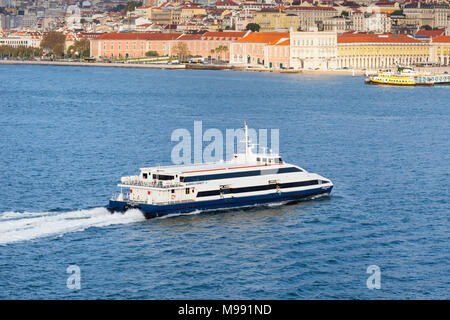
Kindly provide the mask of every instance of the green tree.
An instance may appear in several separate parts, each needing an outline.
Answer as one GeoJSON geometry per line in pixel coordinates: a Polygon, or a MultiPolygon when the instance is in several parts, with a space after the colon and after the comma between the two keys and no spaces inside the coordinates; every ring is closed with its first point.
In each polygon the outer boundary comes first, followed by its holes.
{"type": "Polygon", "coordinates": [[[226,56],[226,54],[229,50],[227,46],[222,46],[222,52],[226,53],[225,54],[226,56]]]}
{"type": "Polygon", "coordinates": [[[73,45],[72,45],[67,49],[67,53],[73,57],[75,57],[75,53],[78,52],[79,57],[90,57],[90,41],[86,38],[82,38],[82,39],[75,41],[73,45]]]}
{"type": "MultiPolygon", "coordinates": [[[[214,50],[216,51],[214,52],[218,54],[219,61],[222,60],[223,56],[220,54],[225,53],[228,51],[228,47],[226,46],[221,45],[219,46],[214,50]]],[[[214,49],[210,52],[214,53],[213,51],[214,49]]]]}
{"type": "Polygon", "coordinates": [[[1,58],[5,57],[18,58],[31,58],[39,56],[42,56],[43,52],[41,48],[33,47],[26,47],[24,46],[14,47],[3,45],[1,46],[0,47],[0,56],[1,58]]]}
{"type": "Polygon", "coordinates": [[[183,42],[180,42],[176,44],[173,49],[174,50],[174,54],[180,61],[185,60],[189,57],[190,53],[188,49],[188,48],[187,44],[183,42]]]}
{"type": "Polygon", "coordinates": [[[391,13],[391,15],[402,15],[403,14],[403,10],[399,9],[401,10],[396,10],[391,13]]]}
{"type": "Polygon", "coordinates": [[[137,7],[142,6],[142,2],[133,1],[129,1],[129,3],[128,1],[125,7],[125,12],[131,12],[135,10],[136,8],[137,7]]]}
{"type": "Polygon", "coordinates": [[[53,48],[53,50],[52,50],[54,54],[58,57],[62,57],[64,53],[64,46],[66,46],[62,43],[60,43],[56,44],[53,48]]]}
{"type": "Polygon", "coordinates": [[[260,28],[260,25],[255,23],[249,23],[248,25],[247,23],[246,30],[249,30],[253,32],[259,32],[260,28]]]}
{"type": "Polygon", "coordinates": [[[349,17],[349,12],[345,10],[344,9],[341,13],[341,16],[344,17],[349,17]]]}
{"type": "Polygon", "coordinates": [[[60,56],[64,53],[65,41],[66,40],[65,35],[61,32],[51,31],[44,34],[40,45],[44,50],[52,51],[55,55],[60,56]]]}
{"type": "Polygon", "coordinates": [[[157,51],[149,51],[144,54],[148,57],[158,57],[159,55],[157,51]]]}
{"type": "Polygon", "coordinates": [[[108,10],[111,12],[121,12],[127,7],[123,4],[118,4],[118,5],[108,10]]]}

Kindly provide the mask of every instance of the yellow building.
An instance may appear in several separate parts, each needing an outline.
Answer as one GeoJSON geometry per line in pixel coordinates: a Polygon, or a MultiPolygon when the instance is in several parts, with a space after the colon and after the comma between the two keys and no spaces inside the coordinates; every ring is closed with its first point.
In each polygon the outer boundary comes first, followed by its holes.
{"type": "Polygon", "coordinates": [[[185,6],[181,8],[181,15],[180,19],[182,23],[186,22],[196,15],[206,15],[206,10],[207,9],[198,7],[198,6],[193,5],[191,6],[185,6]]]}
{"type": "Polygon", "coordinates": [[[270,32],[280,30],[289,30],[291,27],[297,30],[299,23],[299,17],[293,14],[289,14],[276,9],[262,9],[262,10],[254,14],[254,22],[260,26],[260,32],[270,32]]]}
{"type": "Polygon", "coordinates": [[[338,51],[338,68],[371,69],[390,67],[397,65],[411,65],[415,63],[420,63],[429,62],[430,58],[430,48],[429,44],[404,35],[394,36],[391,34],[350,33],[345,33],[337,37],[338,51]]]}
{"type": "Polygon", "coordinates": [[[446,66],[450,65],[450,36],[437,36],[432,39],[431,46],[433,61],[433,62],[437,63],[441,65],[446,65],[446,66]]]}

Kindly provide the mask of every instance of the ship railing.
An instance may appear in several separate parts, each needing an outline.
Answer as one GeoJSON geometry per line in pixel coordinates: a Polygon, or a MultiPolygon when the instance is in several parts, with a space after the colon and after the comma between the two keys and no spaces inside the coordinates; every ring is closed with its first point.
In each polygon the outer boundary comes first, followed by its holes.
{"type": "Polygon", "coordinates": [[[128,193],[116,193],[118,194],[113,194],[111,198],[112,201],[116,201],[120,200],[120,197],[122,197],[121,201],[125,201],[130,199],[130,194],[128,193]]]}
{"type": "Polygon", "coordinates": [[[157,205],[166,205],[186,203],[189,203],[193,201],[192,199],[187,199],[185,200],[175,200],[165,201],[153,202],[150,204],[157,205]]]}
{"type": "Polygon", "coordinates": [[[135,186],[149,187],[158,188],[166,188],[179,187],[183,185],[180,183],[164,183],[160,181],[154,182],[145,181],[139,180],[127,180],[126,183],[123,183],[124,185],[135,186]]]}
{"type": "Polygon", "coordinates": [[[147,202],[147,200],[143,199],[135,199],[131,200],[128,193],[127,194],[123,194],[123,198],[120,198],[120,194],[113,194],[111,198],[112,201],[126,201],[130,203],[139,204],[143,204],[162,205],[176,204],[187,203],[192,202],[192,199],[180,200],[160,201],[155,201],[147,202]]]}

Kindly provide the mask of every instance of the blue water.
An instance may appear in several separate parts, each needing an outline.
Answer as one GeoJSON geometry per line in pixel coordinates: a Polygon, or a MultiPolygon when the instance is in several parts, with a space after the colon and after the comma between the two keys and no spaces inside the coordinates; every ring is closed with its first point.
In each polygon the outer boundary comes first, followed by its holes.
{"type": "Polygon", "coordinates": [[[418,299],[450,299],[449,175],[450,171],[449,108],[450,87],[418,88],[395,88],[363,85],[363,77],[292,75],[226,71],[189,71],[37,66],[0,66],[0,299],[222,299],[418,299]],[[169,140],[175,128],[193,129],[194,120],[203,120],[203,128],[239,128],[246,119],[253,128],[280,128],[280,150],[284,159],[331,179],[335,186],[331,197],[297,204],[145,220],[139,211],[130,211],[123,215],[110,215],[104,208],[121,176],[137,174],[140,167],[170,163],[170,153],[175,143],[169,140]],[[81,271],[81,290],[68,290],[66,267],[77,264],[81,271]],[[368,290],[366,284],[370,264],[381,268],[381,289],[368,290]]]}

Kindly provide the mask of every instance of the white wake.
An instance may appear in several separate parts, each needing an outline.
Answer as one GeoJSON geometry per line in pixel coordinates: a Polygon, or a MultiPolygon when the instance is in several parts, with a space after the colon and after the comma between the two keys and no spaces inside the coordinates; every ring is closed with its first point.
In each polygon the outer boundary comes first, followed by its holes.
{"type": "Polygon", "coordinates": [[[0,245],[6,244],[19,241],[31,240],[36,238],[61,235],[68,233],[82,231],[92,227],[102,227],[120,224],[126,224],[145,220],[143,215],[138,209],[130,210],[123,214],[119,213],[112,214],[102,207],[90,209],[66,212],[8,212],[0,213],[0,245]]]}

